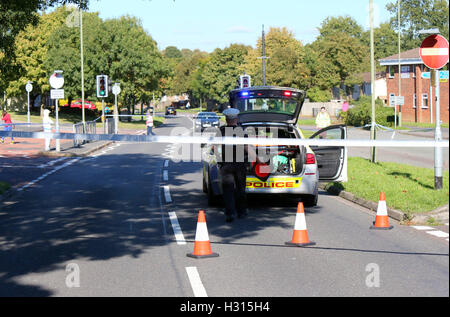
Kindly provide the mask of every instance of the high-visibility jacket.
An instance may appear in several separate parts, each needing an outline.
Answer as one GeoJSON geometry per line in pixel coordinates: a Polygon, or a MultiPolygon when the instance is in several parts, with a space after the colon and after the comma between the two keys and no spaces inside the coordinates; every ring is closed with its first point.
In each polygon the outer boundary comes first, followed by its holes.
{"type": "Polygon", "coordinates": [[[324,128],[330,125],[331,125],[331,119],[328,113],[326,112],[319,112],[319,113],[316,118],[316,126],[320,128],[324,128]]]}

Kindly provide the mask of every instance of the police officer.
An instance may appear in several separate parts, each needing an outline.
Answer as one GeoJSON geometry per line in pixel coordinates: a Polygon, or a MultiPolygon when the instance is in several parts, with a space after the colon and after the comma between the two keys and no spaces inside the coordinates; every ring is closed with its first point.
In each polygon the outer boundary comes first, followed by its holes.
{"type": "MultiPolygon", "coordinates": [[[[236,213],[239,219],[247,216],[246,182],[246,178],[249,152],[256,156],[252,148],[245,145],[221,145],[222,152],[220,159],[221,163],[219,164],[220,168],[223,195],[225,206],[225,210],[226,222],[232,222],[236,213]]],[[[229,108],[222,112],[226,118],[227,125],[220,127],[220,136],[225,137],[245,137],[244,130],[238,125],[238,118],[239,110],[234,108],[229,108]]]]}

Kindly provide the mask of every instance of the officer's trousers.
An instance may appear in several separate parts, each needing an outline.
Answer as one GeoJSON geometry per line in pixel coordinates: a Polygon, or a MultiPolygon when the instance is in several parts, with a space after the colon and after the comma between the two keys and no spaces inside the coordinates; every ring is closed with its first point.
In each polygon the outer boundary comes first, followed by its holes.
{"type": "Polygon", "coordinates": [[[228,216],[232,216],[237,213],[237,214],[241,214],[247,212],[247,202],[245,189],[246,189],[246,163],[224,163],[221,167],[220,171],[221,173],[222,183],[223,197],[225,205],[225,214],[228,216]]]}

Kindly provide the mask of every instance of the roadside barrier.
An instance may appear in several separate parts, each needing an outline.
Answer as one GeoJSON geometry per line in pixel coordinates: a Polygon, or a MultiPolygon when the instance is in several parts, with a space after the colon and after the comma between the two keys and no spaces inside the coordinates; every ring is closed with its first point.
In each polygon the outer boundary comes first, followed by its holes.
{"type": "Polygon", "coordinates": [[[376,219],[372,226],[371,225],[370,229],[385,230],[389,230],[393,228],[394,227],[389,225],[389,219],[387,209],[385,194],[386,193],[382,192],[381,191],[377,210],[376,219]]]}
{"type": "MultiPolygon", "coordinates": [[[[45,139],[45,138],[75,140],[102,141],[134,142],[141,143],[162,143],[185,144],[205,144],[246,145],[257,145],[261,144],[261,138],[253,137],[245,138],[223,137],[216,137],[209,134],[195,134],[192,136],[174,135],[168,136],[155,135],[151,136],[141,135],[109,134],[89,134],[67,133],[34,132],[18,131],[0,131],[0,137],[28,138],[45,139]]],[[[264,144],[268,146],[276,145],[297,146],[319,146],[342,147],[389,147],[398,148],[403,147],[418,148],[433,148],[435,147],[448,148],[450,143],[446,140],[444,141],[428,140],[370,140],[364,139],[360,140],[322,139],[304,139],[264,138],[264,144]]]]}
{"type": "Polygon", "coordinates": [[[220,254],[213,253],[211,248],[206,222],[205,214],[203,210],[200,210],[198,216],[197,226],[195,240],[194,249],[193,253],[187,254],[187,256],[193,258],[198,259],[205,258],[218,257],[220,254]]]}
{"type": "Polygon", "coordinates": [[[289,246],[295,246],[302,247],[306,246],[315,245],[316,243],[309,240],[307,229],[303,203],[301,201],[298,205],[293,235],[292,240],[289,242],[284,243],[289,246]]]}

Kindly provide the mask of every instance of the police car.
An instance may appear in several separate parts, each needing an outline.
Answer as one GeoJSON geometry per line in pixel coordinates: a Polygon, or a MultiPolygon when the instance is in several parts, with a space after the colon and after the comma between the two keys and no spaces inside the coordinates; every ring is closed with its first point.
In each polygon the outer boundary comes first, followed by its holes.
{"type": "MultiPolygon", "coordinates": [[[[250,194],[286,194],[299,196],[306,206],[315,206],[318,202],[318,190],[319,182],[327,182],[332,181],[341,182],[347,180],[347,151],[346,147],[292,146],[273,146],[264,144],[264,138],[278,138],[305,139],[304,135],[297,125],[297,121],[305,99],[305,92],[301,90],[290,88],[267,86],[255,87],[231,90],[230,95],[230,107],[240,109],[239,123],[249,136],[255,136],[262,139],[261,144],[256,146],[258,155],[263,162],[267,162],[266,166],[260,166],[254,162],[248,164],[247,173],[246,192],[250,194]]],[[[214,205],[219,202],[222,194],[220,172],[220,160],[217,154],[217,150],[220,146],[209,144],[204,147],[202,155],[203,173],[203,190],[208,196],[209,204],[214,205]]],[[[347,131],[345,125],[333,125],[313,133],[312,138],[339,139],[346,139],[347,131]]]]}

